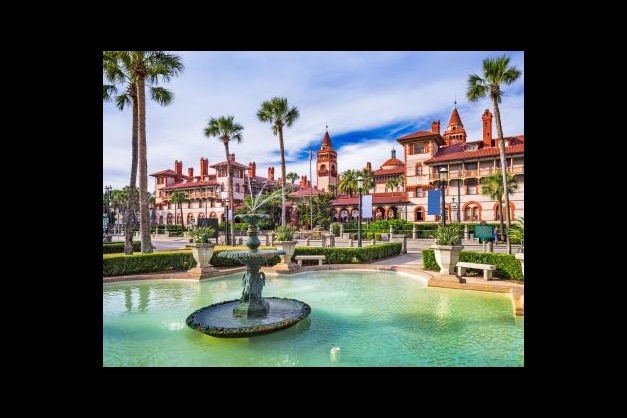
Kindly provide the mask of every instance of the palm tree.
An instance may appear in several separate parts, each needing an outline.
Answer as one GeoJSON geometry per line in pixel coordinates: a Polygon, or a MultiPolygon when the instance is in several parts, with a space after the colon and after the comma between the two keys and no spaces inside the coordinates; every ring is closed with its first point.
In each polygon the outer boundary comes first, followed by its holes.
{"type": "MultiPolygon", "coordinates": [[[[481,181],[482,185],[481,190],[481,194],[489,197],[498,202],[498,209],[500,225],[500,241],[504,240],[504,231],[502,199],[503,199],[504,191],[502,177],[502,173],[496,173],[491,176],[483,178],[481,181]]],[[[517,182],[514,176],[508,173],[507,174],[506,186],[507,188],[507,195],[511,194],[517,190],[517,182]]]]}
{"type": "Polygon", "coordinates": [[[295,172],[291,172],[286,175],[286,179],[290,181],[293,187],[295,181],[299,179],[299,175],[295,172]]]}
{"type": "Polygon", "coordinates": [[[346,193],[350,197],[358,191],[357,179],[361,173],[357,170],[350,169],[342,173],[337,189],[341,193],[346,193]]]}
{"type": "Polygon", "coordinates": [[[243,127],[242,125],[234,121],[234,116],[221,116],[218,118],[211,117],[207,125],[204,129],[204,133],[206,137],[215,137],[222,142],[225,148],[225,152],[227,167],[228,184],[227,189],[228,198],[231,206],[231,235],[233,238],[233,245],[235,245],[235,223],[233,193],[232,195],[233,187],[230,157],[229,144],[232,138],[241,144],[243,127]]]}
{"type": "Polygon", "coordinates": [[[171,195],[170,199],[174,204],[175,202],[175,209],[176,211],[176,207],[180,208],[181,219],[181,223],[182,229],[184,228],[184,224],[182,207],[182,203],[188,200],[186,194],[183,192],[179,190],[180,191],[174,191],[171,195]]]}
{"type": "MultiPolygon", "coordinates": [[[[503,186],[503,190],[507,189],[507,170],[505,156],[505,144],[501,122],[499,106],[502,96],[500,85],[503,84],[509,85],[515,82],[519,78],[522,73],[515,67],[509,65],[510,58],[505,55],[494,59],[488,58],[483,60],[483,77],[476,74],[471,74],[468,79],[467,97],[471,102],[475,102],[489,94],[492,101],[499,143],[500,162],[503,186]]],[[[511,226],[511,221],[509,197],[505,192],[505,198],[507,229],[506,241],[507,245],[507,254],[511,254],[511,243],[509,237],[509,230],[511,226]]]]}
{"type": "Polygon", "coordinates": [[[285,126],[290,127],[300,116],[298,108],[294,107],[289,108],[287,98],[279,97],[274,97],[267,101],[263,102],[257,113],[258,119],[262,122],[269,122],[272,126],[274,136],[278,134],[281,160],[281,182],[282,192],[281,225],[286,225],[285,193],[286,183],[286,171],[284,150],[283,127],[285,126]]]}
{"type": "Polygon", "coordinates": [[[146,142],[146,105],[145,92],[146,84],[156,84],[161,80],[166,82],[183,71],[184,67],[179,56],[159,51],[108,51],[110,58],[114,60],[129,82],[129,86],[136,94],[137,105],[136,109],[137,121],[137,155],[139,174],[139,184],[141,247],[141,253],[153,253],[153,248],[151,242],[148,195],[147,151],[146,142]]]}
{"type": "MultiPolygon", "coordinates": [[[[132,108],[132,155],[127,214],[135,213],[136,199],[136,182],[138,162],[138,114],[137,89],[132,77],[131,69],[127,68],[123,68],[122,63],[118,58],[117,51],[103,51],[103,72],[106,79],[113,84],[109,85],[103,85],[103,102],[115,102],[116,106],[119,110],[124,110],[124,107],[130,104],[132,108]],[[126,83],[126,87],[124,93],[117,95],[118,90],[115,84],[126,83]]],[[[163,106],[169,105],[173,97],[172,93],[168,90],[161,87],[149,86],[152,99],[163,106]]],[[[124,253],[128,255],[133,254],[132,238],[133,240],[133,217],[128,215],[125,219],[125,242],[124,253]]]]}

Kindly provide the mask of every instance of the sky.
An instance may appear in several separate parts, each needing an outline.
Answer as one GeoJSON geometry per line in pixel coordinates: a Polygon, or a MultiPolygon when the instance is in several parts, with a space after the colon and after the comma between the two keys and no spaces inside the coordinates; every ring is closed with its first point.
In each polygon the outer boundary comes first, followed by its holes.
{"type": "MultiPolygon", "coordinates": [[[[255,161],[258,176],[267,177],[267,167],[275,167],[275,180],[281,176],[281,168],[278,136],[273,135],[271,124],[258,121],[256,114],[263,102],[275,97],[286,97],[289,105],[298,108],[300,116],[291,127],[284,127],[286,173],[295,172],[310,179],[309,146],[315,154],[311,167],[315,186],[315,156],[327,129],[338,158],[338,172],[363,169],[369,161],[373,170],[379,169],[395,148],[397,159],[404,160],[404,151],[396,139],[416,131],[430,131],[432,121],[440,120],[442,134],[456,105],[467,135],[467,142],[481,139],[481,115],[486,108],[493,112],[491,100],[487,97],[473,103],[466,98],[467,81],[470,74],[482,75],[483,59],[507,55],[511,64],[523,73],[515,84],[501,86],[503,97],[499,105],[504,136],[524,135],[524,51],[181,51],[167,51],[181,57],[185,69],[179,76],[158,85],[171,91],[175,97],[168,106],[160,106],[147,95],[146,121],[148,174],[174,168],[174,160],[183,161],[183,174],[187,175],[189,166],[194,168],[194,175],[200,174],[200,158],[208,158],[210,166],[225,160],[225,147],[219,139],[205,136],[204,131],[211,117],[232,116],[243,127],[241,143],[231,140],[229,147],[237,162],[247,165],[255,161]]],[[[115,191],[129,185],[130,178],[132,121],[130,107],[121,111],[112,103],[103,102],[103,188],[110,185],[115,191]]],[[[154,178],[149,176],[148,191],[154,191],[154,178]]],[[[496,138],[496,126],[493,120],[493,133],[496,138]]]]}

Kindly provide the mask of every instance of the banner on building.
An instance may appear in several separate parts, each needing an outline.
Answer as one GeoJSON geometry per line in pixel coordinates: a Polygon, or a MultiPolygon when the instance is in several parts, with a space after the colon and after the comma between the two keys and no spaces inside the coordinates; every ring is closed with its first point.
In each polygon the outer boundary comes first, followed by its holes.
{"type": "Polygon", "coordinates": [[[428,202],[427,215],[441,215],[441,208],[440,210],[441,202],[441,194],[440,190],[431,190],[427,191],[428,202]]]}
{"type": "Polygon", "coordinates": [[[362,198],[362,211],[361,216],[363,219],[367,219],[372,218],[372,195],[363,195],[362,198]]]}

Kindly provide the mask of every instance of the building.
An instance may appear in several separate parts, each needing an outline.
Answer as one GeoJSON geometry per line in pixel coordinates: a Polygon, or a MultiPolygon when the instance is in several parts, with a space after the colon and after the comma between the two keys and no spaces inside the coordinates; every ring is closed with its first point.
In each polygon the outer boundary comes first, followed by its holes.
{"type": "MultiPolygon", "coordinates": [[[[199,175],[194,175],[193,167],[188,168],[187,175],[183,175],[183,161],[174,161],[174,170],[168,169],[151,174],[155,179],[154,195],[155,199],[154,207],[157,224],[181,224],[181,210],[171,200],[172,193],[176,191],[183,191],[187,197],[187,201],[182,204],[183,220],[186,227],[192,225],[199,218],[218,218],[221,223],[225,221],[228,178],[226,160],[210,165],[208,158],[200,158],[199,175]],[[209,168],[213,168],[215,172],[210,175],[209,168]]],[[[274,167],[268,167],[267,172],[267,177],[258,176],[256,170],[256,162],[251,162],[246,166],[236,161],[235,154],[230,154],[230,164],[233,175],[233,196],[235,207],[243,205],[245,195],[256,195],[263,189],[271,189],[280,186],[280,179],[274,180],[274,167]]]]}
{"type": "MultiPolygon", "coordinates": [[[[481,194],[481,180],[500,171],[499,140],[493,136],[493,116],[487,108],[482,115],[482,138],[470,142],[455,104],[445,131],[441,133],[440,120],[433,121],[431,130],[415,132],[395,139],[402,147],[404,156],[400,160],[394,147],[389,158],[373,172],[371,162],[366,163],[365,168],[372,176],[375,187],[363,193],[372,195],[372,220],[402,219],[412,222],[440,222],[440,215],[428,215],[428,192],[439,188],[439,169],[444,166],[448,172],[445,194],[445,215],[448,222],[493,222],[499,220],[498,202],[481,194]]],[[[210,165],[207,158],[201,158],[199,175],[194,175],[193,167],[188,168],[187,175],[183,175],[183,162],[175,161],[174,170],[164,170],[150,175],[155,178],[155,206],[157,222],[161,224],[181,224],[180,211],[170,199],[173,191],[182,190],[189,199],[183,205],[184,226],[192,225],[191,220],[204,217],[217,218],[224,222],[224,202],[228,182],[226,160],[210,165]],[[209,168],[213,168],[215,173],[209,175],[209,168]]],[[[317,185],[312,185],[306,176],[302,176],[300,181],[286,197],[287,218],[296,223],[294,208],[299,201],[311,199],[321,193],[336,192],[340,178],[337,157],[327,128],[316,156],[315,166],[317,185]]],[[[236,161],[235,154],[230,154],[233,177],[233,194],[236,206],[242,206],[245,194],[257,195],[261,190],[280,187],[280,179],[274,179],[274,167],[267,168],[267,177],[257,176],[255,162],[249,162],[247,166],[236,161]]],[[[516,179],[517,189],[510,197],[511,221],[524,217],[524,134],[504,137],[507,169],[516,179]]],[[[337,221],[344,222],[357,218],[359,197],[340,194],[332,203],[337,221]]]]}
{"type": "MultiPolygon", "coordinates": [[[[497,202],[481,194],[481,180],[501,171],[498,139],[492,135],[493,116],[487,108],[482,115],[482,139],[469,142],[458,111],[455,105],[445,132],[440,132],[440,121],[433,121],[431,131],[419,131],[401,137],[396,140],[404,149],[404,161],[396,159],[396,149],[392,149],[391,158],[387,160],[374,172],[375,188],[367,193],[373,194],[373,212],[370,219],[402,219],[412,222],[440,222],[440,215],[428,215],[428,192],[437,188],[439,184],[439,169],[444,166],[449,173],[445,191],[445,215],[448,222],[466,222],[495,221],[500,219],[497,202]],[[394,180],[402,177],[402,188],[393,187],[400,183],[394,180]]],[[[524,217],[524,135],[505,137],[505,152],[508,171],[516,179],[517,189],[510,197],[510,220],[524,217]]],[[[339,196],[333,203],[339,221],[356,219],[358,211],[358,197],[339,196]]],[[[371,163],[367,162],[366,170],[372,172],[371,163]]]]}

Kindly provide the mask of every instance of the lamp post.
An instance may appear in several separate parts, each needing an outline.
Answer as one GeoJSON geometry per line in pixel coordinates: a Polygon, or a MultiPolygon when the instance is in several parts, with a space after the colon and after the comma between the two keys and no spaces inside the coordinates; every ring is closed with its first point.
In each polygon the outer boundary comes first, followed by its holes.
{"type": "Polygon", "coordinates": [[[441,210],[442,222],[442,226],[446,225],[445,213],[446,215],[445,206],[445,191],[448,171],[446,167],[442,166],[439,170],[439,184],[441,192],[441,210]]]}
{"type": "Polygon", "coordinates": [[[228,197],[223,200],[225,207],[225,245],[229,245],[229,219],[228,221],[229,215],[229,205],[230,201],[228,197]]]}
{"type": "Polygon", "coordinates": [[[205,226],[207,226],[206,221],[208,215],[207,211],[208,201],[208,195],[207,188],[205,188],[205,221],[205,226]]]}
{"type": "Polygon", "coordinates": [[[110,199],[112,187],[109,185],[104,187],[107,201],[106,202],[106,220],[105,235],[106,233],[105,240],[107,242],[111,242],[110,226],[111,222],[110,215],[110,199]]]}
{"type": "Polygon", "coordinates": [[[457,190],[458,194],[457,211],[457,221],[458,223],[461,222],[460,209],[461,211],[461,199],[460,195],[461,181],[459,178],[457,183],[458,187],[457,190]]]}
{"type": "Polygon", "coordinates": [[[362,217],[362,193],[364,181],[364,177],[360,176],[355,180],[357,180],[358,190],[359,195],[358,212],[358,247],[362,247],[362,227],[361,223],[362,217]]]}

